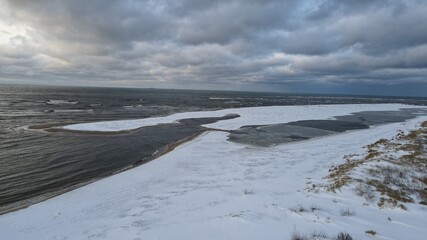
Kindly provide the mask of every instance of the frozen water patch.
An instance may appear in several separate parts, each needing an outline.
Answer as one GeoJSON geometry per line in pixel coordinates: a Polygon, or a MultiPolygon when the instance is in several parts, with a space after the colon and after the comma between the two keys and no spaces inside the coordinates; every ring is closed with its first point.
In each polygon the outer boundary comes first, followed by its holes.
{"type": "Polygon", "coordinates": [[[234,98],[220,97],[209,97],[210,100],[227,100],[232,99],[234,98]]]}
{"type": "Polygon", "coordinates": [[[419,106],[419,107],[400,104],[348,104],[344,105],[319,105],[297,106],[275,106],[263,107],[241,108],[236,108],[213,111],[190,112],[173,114],[168,116],[140,119],[110,121],[76,124],[64,126],[63,128],[68,130],[85,131],[93,131],[108,132],[132,130],[147,126],[151,126],[159,124],[173,123],[181,119],[193,118],[216,117],[220,117],[229,114],[237,114],[241,116],[239,119],[233,119],[206,125],[208,127],[227,130],[233,130],[246,125],[253,125],[255,121],[257,125],[276,124],[304,120],[321,120],[330,119],[336,116],[348,115],[355,112],[366,111],[396,111],[402,108],[424,108],[419,106]]]}
{"type": "Polygon", "coordinates": [[[52,112],[59,113],[75,113],[90,112],[94,112],[94,110],[92,109],[55,109],[57,110],[52,110],[52,112]]]}
{"type": "Polygon", "coordinates": [[[51,105],[75,105],[79,103],[80,102],[68,100],[48,100],[47,102],[46,100],[46,104],[51,105]]]}

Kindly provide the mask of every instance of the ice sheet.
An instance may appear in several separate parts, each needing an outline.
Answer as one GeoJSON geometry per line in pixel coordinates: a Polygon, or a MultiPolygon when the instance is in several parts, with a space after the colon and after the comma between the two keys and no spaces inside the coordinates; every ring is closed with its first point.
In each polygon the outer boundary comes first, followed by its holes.
{"type": "Polygon", "coordinates": [[[350,114],[354,112],[365,111],[394,111],[403,108],[413,108],[416,106],[411,106],[399,104],[348,104],[344,105],[318,105],[296,106],[273,106],[263,107],[243,108],[229,109],[214,111],[207,111],[179,113],[163,117],[157,117],[141,119],[110,121],[76,124],[64,126],[63,128],[69,130],[111,132],[136,129],[141,127],[174,122],[181,119],[190,118],[213,117],[219,117],[233,113],[241,115],[240,119],[221,121],[207,126],[229,130],[236,129],[244,125],[250,125],[254,122],[261,125],[266,124],[284,123],[294,121],[303,120],[326,119],[336,116],[340,116],[350,114]]]}

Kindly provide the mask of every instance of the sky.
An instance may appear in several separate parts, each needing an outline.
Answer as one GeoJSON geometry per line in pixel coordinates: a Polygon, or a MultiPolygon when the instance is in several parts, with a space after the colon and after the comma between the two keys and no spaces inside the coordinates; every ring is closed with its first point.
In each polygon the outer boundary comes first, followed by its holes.
{"type": "Polygon", "coordinates": [[[380,95],[427,96],[427,0],[216,0],[0,0],[0,83],[38,84],[84,86],[203,89],[262,91],[380,95]]]}

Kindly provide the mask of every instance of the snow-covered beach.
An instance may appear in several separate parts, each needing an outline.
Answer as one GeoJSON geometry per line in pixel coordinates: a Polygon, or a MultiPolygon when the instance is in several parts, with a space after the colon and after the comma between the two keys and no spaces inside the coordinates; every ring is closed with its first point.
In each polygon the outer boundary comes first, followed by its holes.
{"type": "MultiPolygon", "coordinates": [[[[334,193],[325,191],[309,191],[307,187],[314,183],[322,183],[330,168],[343,162],[344,155],[363,154],[365,145],[395,136],[398,130],[408,131],[419,127],[420,123],[427,120],[427,116],[423,115],[405,122],[387,124],[363,130],[351,131],[273,147],[256,147],[226,141],[227,132],[207,132],[151,162],[96,182],[21,210],[0,216],[0,235],[2,239],[241,239],[290,239],[293,232],[305,234],[317,233],[333,238],[338,232],[347,232],[355,239],[423,239],[427,232],[425,225],[427,218],[427,209],[420,204],[407,204],[407,210],[396,208],[380,208],[376,205],[366,203],[365,199],[356,195],[348,189],[334,193]],[[375,237],[365,233],[372,230],[376,232],[375,237]],[[301,207],[309,210],[300,212],[301,207]],[[348,210],[349,214],[341,214],[348,210]]],[[[207,112],[182,113],[160,118],[93,123],[65,126],[68,130],[91,131],[123,131],[163,123],[173,122],[184,118],[217,117],[233,113],[240,114],[239,118],[216,122],[206,126],[218,129],[233,130],[245,125],[274,124],[300,120],[325,119],[361,111],[393,111],[414,106],[396,104],[354,105],[291,106],[232,109],[207,112]]]]}

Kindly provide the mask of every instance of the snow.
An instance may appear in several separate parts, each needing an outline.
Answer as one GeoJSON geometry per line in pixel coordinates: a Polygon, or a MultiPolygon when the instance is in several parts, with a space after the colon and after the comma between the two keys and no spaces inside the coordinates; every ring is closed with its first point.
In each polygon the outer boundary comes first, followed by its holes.
{"type": "MultiPolygon", "coordinates": [[[[254,147],[226,141],[227,132],[208,132],[151,162],[96,182],[21,210],[0,216],[0,235],[2,239],[184,239],[289,239],[294,230],[306,235],[318,230],[332,237],[342,231],[350,233],[354,239],[425,239],[427,210],[416,204],[407,204],[408,211],[397,209],[380,209],[375,204],[365,205],[364,199],[347,190],[336,193],[306,191],[307,185],[323,181],[330,167],[342,162],[344,155],[364,153],[363,146],[383,138],[391,138],[399,130],[415,129],[421,121],[427,121],[427,115],[406,122],[383,125],[363,130],[351,131],[273,147],[254,147]],[[341,216],[340,211],[344,209],[354,211],[354,216],[341,216]],[[309,211],[297,212],[291,210],[300,205],[309,211]],[[378,232],[374,238],[366,234],[367,229],[378,232]],[[310,207],[319,209],[311,212],[310,207]]],[[[338,106],[313,106],[234,109],[228,111],[240,114],[241,118],[223,121],[212,125],[218,127],[232,129],[245,125],[286,122],[291,120],[328,118],[348,112],[367,110],[390,110],[403,107],[399,105],[366,105],[338,106]]],[[[166,117],[168,121],[199,114],[217,114],[222,117],[225,111],[183,114],[173,117],[166,117]]],[[[106,129],[106,124],[97,129],[106,129]]],[[[145,124],[156,124],[150,120],[145,124]]]]}
{"type": "Polygon", "coordinates": [[[49,100],[45,102],[47,103],[45,104],[52,105],[75,105],[79,103],[77,101],[63,100],[49,100]]]}
{"type": "Polygon", "coordinates": [[[215,117],[221,117],[228,114],[235,113],[241,115],[240,118],[223,121],[207,125],[208,127],[219,128],[229,130],[236,129],[241,126],[254,124],[255,120],[258,125],[267,124],[284,123],[294,121],[312,119],[327,119],[339,115],[345,115],[361,111],[394,111],[403,108],[413,108],[417,107],[399,104],[347,104],[345,105],[318,105],[296,106],[281,106],[259,107],[229,109],[213,111],[187,112],[174,114],[163,117],[157,117],[141,119],[96,122],[90,123],[85,123],[63,126],[63,128],[68,130],[89,131],[110,132],[131,130],[146,126],[150,126],[160,124],[172,123],[181,119],[190,118],[215,117]]]}

